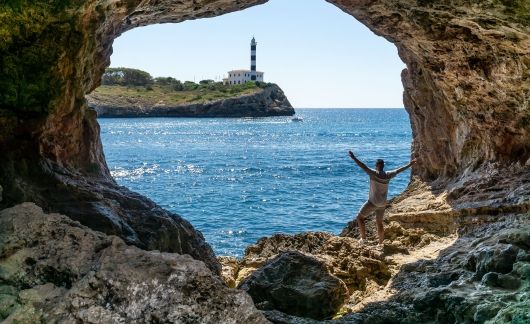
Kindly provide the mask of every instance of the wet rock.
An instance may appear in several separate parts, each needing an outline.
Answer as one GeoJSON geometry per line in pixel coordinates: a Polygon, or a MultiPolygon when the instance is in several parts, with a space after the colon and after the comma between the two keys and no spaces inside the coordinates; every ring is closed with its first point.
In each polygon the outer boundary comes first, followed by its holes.
{"type": "Polygon", "coordinates": [[[481,283],[488,286],[493,287],[498,287],[512,290],[520,287],[521,283],[520,279],[510,275],[506,275],[493,272],[489,272],[482,277],[481,283]]]}
{"type": "Polygon", "coordinates": [[[120,238],[93,231],[66,217],[58,214],[44,214],[40,208],[30,202],[0,211],[0,267],[0,281],[10,287],[2,288],[3,293],[16,291],[18,306],[11,306],[13,299],[1,299],[10,303],[3,303],[2,312],[8,322],[74,322],[99,323],[194,322],[225,323],[266,323],[265,319],[253,304],[251,299],[245,292],[227,288],[203,263],[185,255],[147,251],[125,244],[120,238]]]}
{"type": "Polygon", "coordinates": [[[319,321],[308,318],[300,317],[295,316],[286,314],[282,312],[275,310],[268,310],[263,312],[266,318],[271,322],[275,324],[315,324],[322,323],[322,321],[319,321]]]}
{"type": "Polygon", "coordinates": [[[483,304],[478,306],[476,311],[473,317],[474,322],[482,323],[495,317],[499,310],[506,306],[501,303],[486,303],[488,304],[483,304]]]}
{"type": "Polygon", "coordinates": [[[499,243],[510,244],[514,245],[522,249],[529,250],[530,250],[530,233],[520,230],[512,230],[499,238],[499,243]]]}
{"type": "Polygon", "coordinates": [[[17,297],[9,294],[1,294],[0,292],[0,320],[2,320],[8,317],[19,305],[17,301],[17,297]]]}
{"type": "Polygon", "coordinates": [[[516,274],[524,280],[529,281],[530,281],[530,261],[526,261],[522,262],[518,262],[514,264],[513,269],[513,273],[516,274]]]}
{"type": "Polygon", "coordinates": [[[530,322],[530,298],[526,298],[521,300],[520,302],[512,303],[510,305],[506,305],[500,309],[495,317],[491,319],[491,322],[496,323],[518,323],[525,324],[530,322]]]}
{"type": "Polygon", "coordinates": [[[529,262],[530,262],[530,253],[527,252],[523,250],[520,250],[517,256],[516,261],[529,262]]]}
{"type": "Polygon", "coordinates": [[[513,265],[516,261],[519,250],[520,249],[512,245],[500,244],[499,245],[491,246],[479,249],[468,259],[467,268],[476,272],[476,278],[479,279],[488,272],[498,272],[504,274],[508,273],[512,271],[513,265]]]}
{"type": "Polygon", "coordinates": [[[456,271],[453,271],[449,272],[443,272],[439,274],[436,274],[428,278],[431,287],[432,286],[433,287],[446,286],[455,281],[459,279],[460,275],[460,272],[456,271]]]}
{"type": "Polygon", "coordinates": [[[342,305],[347,295],[347,288],[343,282],[329,273],[324,263],[298,252],[291,251],[282,253],[262,266],[240,284],[238,288],[248,292],[258,306],[264,302],[268,302],[271,308],[291,315],[311,318],[320,320],[332,317],[342,305]]]}
{"type": "Polygon", "coordinates": [[[442,297],[440,297],[444,294],[448,294],[450,292],[446,289],[436,289],[432,290],[425,292],[419,294],[414,298],[413,303],[414,308],[420,311],[424,311],[435,308],[441,303],[442,297]]]}

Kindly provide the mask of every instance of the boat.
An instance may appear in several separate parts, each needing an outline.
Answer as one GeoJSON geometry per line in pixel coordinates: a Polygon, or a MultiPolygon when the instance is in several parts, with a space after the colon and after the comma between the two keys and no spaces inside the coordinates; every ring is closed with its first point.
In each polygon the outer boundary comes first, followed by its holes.
{"type": "Polygon", "coordinates": [[[303,118],[301,117],[296,116],[298,117],[294,117],[290,120],[293,122],[302,122],[303,120],[303,118]]]}

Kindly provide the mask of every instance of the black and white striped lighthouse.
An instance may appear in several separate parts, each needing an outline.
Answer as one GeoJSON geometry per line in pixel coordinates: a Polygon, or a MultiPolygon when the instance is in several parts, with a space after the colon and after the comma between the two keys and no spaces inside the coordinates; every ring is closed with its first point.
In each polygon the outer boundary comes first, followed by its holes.
{"type": "Polygon", "coordinates": [[[257,41],[256,43],[254,36],[251,41],[251,79],[252,81],[256,81],[257,80],[256,73],[256,51],[257,41]]]}

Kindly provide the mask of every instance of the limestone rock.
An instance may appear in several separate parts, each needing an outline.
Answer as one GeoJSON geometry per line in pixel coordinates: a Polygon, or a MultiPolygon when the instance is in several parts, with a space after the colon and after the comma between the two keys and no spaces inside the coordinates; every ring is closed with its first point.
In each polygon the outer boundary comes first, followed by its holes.
{"type": "Polygon", "coordinates": [[[236,288],[236,279],[239,271],[239,267],[238,260],[234,257],[230,257],[222,256],[218,258],[218,259],[222,267],[221,276],[224,282],[231,288],[236,288]]]}
{"type": "Polygon", "coordinates": [[[262,266],[240,284],[239,288],[249,293],[258,307],[266,309],[275,309],[293,315],[319,319],[326,319],[332,317],[342,305],[347,295],[347,288],[343,282],[329,273],[324,263],[298,252],[283,252],[262,266]]]}
{"type": "Polygon", "coordinates": [[[526,214],[498,222],[481,224],[458,238],[456,242],[441,252],[437,258],[430,260],[421,260],[411,263],[405,264],[393,278],[391,289],[396,292],[384,302],[367,304],[359,313],[344,316],[338,323],[349,323],[359,321],[363,323],[411,323],[484,322],[489,321],[493,323],[514,322],[526,323],[530,321],[529,311],[530,299],[530,261],[523,257],[519,258],[513,255],[523,256],[520,250],[516,253],[515,244],[527,252],[530,247],[527,246],[530,229],[530,220],[526,214]]]}
{"type": "Polygon", "coordinates": [[[185,255],[172,254],[155,251],[148,252],[126,244],[117,237],[93,231],[64,216],[56,214],[44,214],[40,208],[30,202],[0,211],[0,281],[2,285],[0,291],[0,317],[8,322],[43,322],[130,323],[164,322],[171,323],[193,322],[214,323],[267,323],[262,315],[254,306],[250,297],[244,292],[227,288],[203,263],[185,255]]]}
{"type": "Polygon", "coordinates": [[[278,234],[260,239],[256,244],[247,247],[245,254],[239,264],[238,282],[244,279],[243,275],[247,275],[281,253],[289,251],[297,251],[316,258],[326,264],[332,274],[342,280],[348,287],[350,293],[357,290],[364,290],[371,286],[371,282],[380,285],[386,283],[390,277],[390,272],[383,252],[366,245],[360,245],[356,239],[335,236],[328,233],[316,232],[309,232],[293,235],[278,234]]]}
{"type": "Polygon", "coordinates": [[[295,112],[290,103],[283,92],[280,87],[275,84],[271,84],[255,93],[231,98],[201,103],[192,103],[175,106],[138,102],[139,103],[132,102],[127,104],[127,106],[117,106],[95,95],[91,95],[87,96],[89,106],[97,111],[99,117],[256,117],[279,116],[292,116],[295,112]]]}

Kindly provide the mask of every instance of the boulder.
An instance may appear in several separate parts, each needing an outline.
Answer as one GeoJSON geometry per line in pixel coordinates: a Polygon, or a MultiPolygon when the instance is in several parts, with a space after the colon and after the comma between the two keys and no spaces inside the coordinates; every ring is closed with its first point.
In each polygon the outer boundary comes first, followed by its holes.
{"type": "Polygon", "coordinates": [[[332,274],[343,281],[351,292],[358,290],[365,291],[368,287],[384,285],[390,277],[389,265],[386,263],[383,251],[378,250],[371,246],[359,244],[357,239],[346,237],[338,237],[328,233],[318,232],[308,232],[293,235],[279,234],[259,239],[255,244],[248,247],[239,265],[238,277],[236,281],[240,282],[258,268],[281,253],[289,251],[296,251],[312,256],[325,263],[332,274]]]}
{"type": "Polygon", "coordinates": [[[344,302],[347,295],[347,289],[344,283],[336,277],[331,275],[324,263],[298,252],[292,251],[282,253],[257,270],[240,284],[239,288],[249,293],[257,306],[267,309],[274,309],[291,315],[311,318],[321,320],[330,318],[337,312],[344,302]]]}
{"type": "Polygon", "coordinates": [[[43,213],[39,207],[30,202],[0,211],[0,320],[23,323],[50,322],[81,323],[152,323],[156,322],[175,323],[266,323],[265,318],[254,306],[250,297],[243,291],[228,288],[221,281],[204,263],[185,255],[147,251],[126,244],[120,238],[93,231],[63,215],[43,213]]]}

